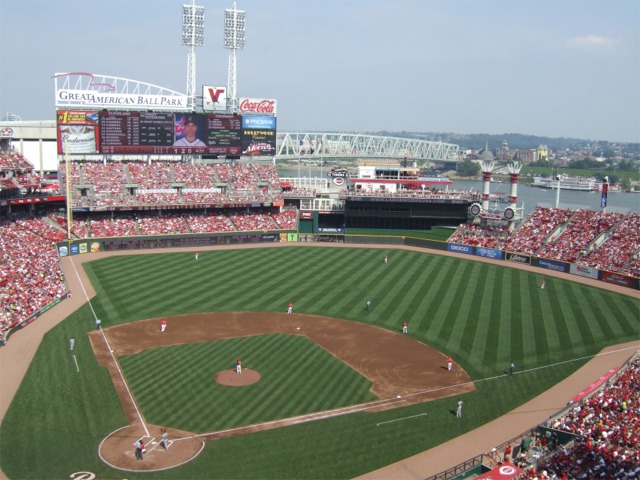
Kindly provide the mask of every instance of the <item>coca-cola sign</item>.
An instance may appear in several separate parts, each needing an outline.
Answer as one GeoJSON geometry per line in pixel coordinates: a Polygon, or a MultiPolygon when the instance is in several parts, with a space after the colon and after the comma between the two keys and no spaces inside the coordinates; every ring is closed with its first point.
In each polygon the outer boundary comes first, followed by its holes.
{"type": "Polygon", "coordinates": [[[277,101],[273,99],[239,98],[239,110],[241,114],[251,114],[270,115],[275,116],[276,114],[277,101]]]}

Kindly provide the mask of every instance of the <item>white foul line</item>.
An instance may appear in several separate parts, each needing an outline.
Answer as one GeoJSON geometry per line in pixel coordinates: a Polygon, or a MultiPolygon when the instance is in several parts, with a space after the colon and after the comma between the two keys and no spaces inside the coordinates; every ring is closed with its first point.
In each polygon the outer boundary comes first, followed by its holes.
{"type": "Polygon", "coordinates": [[[383,422],[377,423],[376,426],[378,426],[399,421],[405,420],[418,417],[421,416],[425,416],[428,414],[426,413],[422,413],[416,415],[410,416],[383,422]]]}
{"type": "MultiPolygon", "coordinates": [[[[129,388],[128,384],[113,353],[113,350],[110,345],[102,328],[100,328],[100,332],[109,351],[116,368],[126,390],[130,400],[134,407],[137,417],[138,415],[139,420],[143,427],[147,437],[151,437],[145,422],[129,388]]],[[[95,320],[97,317],[87,293],[73,261],[73,257],[70,257],[70,262],[72,265],[86,299],[93,314],[95,320]]]]}

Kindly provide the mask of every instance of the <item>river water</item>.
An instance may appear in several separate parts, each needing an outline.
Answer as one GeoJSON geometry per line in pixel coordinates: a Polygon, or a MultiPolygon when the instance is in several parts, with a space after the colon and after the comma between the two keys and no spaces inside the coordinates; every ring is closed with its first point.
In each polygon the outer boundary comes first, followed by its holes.
{"type": "MultiPolygon", "coordinates": [[[[543,189],[522,184],[518,184],[517,201],[517,206],[525,208],[523,212],[525,217],[531,213],[537,206],[546,207],[556,207],[557,190],[543,189]]],[[[595,210],[600,210],[601,196],[599,192],[587,192],[560,190],[558,207],[564,209],[570,208],[574,210],[579,208],[595,210]]],[[[640,193],[633,193],[609,192],[607,200],[607,211],[625,213],[631,211],[640,212],[640,193]]],[[[278,169],[279,177],[290,177],[297,178],[299,174],[303,177],[327,177],[328,167],[323,170],[306,168],[303,166],[299,173],[297,169],[278,169]]],[[[468,190],[473,189],[483,192],[484,188],[482,181],[454,180],[451,189],[459,189],[468,190]]],[[[492,182],[490,192],[498,194],[502,193],[508,196],[511,188],[508,182],[492,182]]]]}

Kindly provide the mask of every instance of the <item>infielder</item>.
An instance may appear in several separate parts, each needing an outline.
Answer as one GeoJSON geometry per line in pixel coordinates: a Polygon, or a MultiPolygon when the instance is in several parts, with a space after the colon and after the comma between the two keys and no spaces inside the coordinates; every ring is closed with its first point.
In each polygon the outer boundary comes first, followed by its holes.
{"type": "Polygon", "coordinates": [[[167,323],[165,319],[164,318],[161,322],[161,332],[165,332],[166,331],[167,323]]]}
{"type": "Polygon", "coordinates": [[[293,303],[291,302],[289,302],[288,307],[287,313],[290,314],[293,312],[293,303]]]}
{"type": "Polygon", "coordinates": [[[447,367],[448,371],[450,371],[452,370],[453,362],[452,358],[450,355],[447,359],[447,367]]]}
{"type": "Polygon", "coordinates": [[[408,334],[408,325],[406,319],[404,322],[403,320],[402,332],[406,334],[407,332],[408,334]]]}

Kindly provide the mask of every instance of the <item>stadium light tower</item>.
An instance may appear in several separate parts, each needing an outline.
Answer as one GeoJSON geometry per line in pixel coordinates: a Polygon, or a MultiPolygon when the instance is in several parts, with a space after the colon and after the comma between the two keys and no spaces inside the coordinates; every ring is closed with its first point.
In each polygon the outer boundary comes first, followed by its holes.
{"type": "Polygon", "coordinates": [[[238,110],[238,101],[236,91],[236,50],[243,49],[245,45],[245,11],[237,10],[235,1],[232,9],[225,9],[224,42],[224,47],[230,50],[229,59],[227,92],[228,106],[229,111],[236,114],[238,110]]]}
{"type": "Polygon", "coordinates": [[[204,7],[195,5],[193,0],[191,4],[186,4],[182,6],[183,23],[182,30],[182,44],[190,48],[188,56],[187,73],[187,89],[186,93],[189,105],[188,106],[191,111],[195,111],[196,73],[196,62],[195,47],[203,46],[204,40],[204,7]]]}

